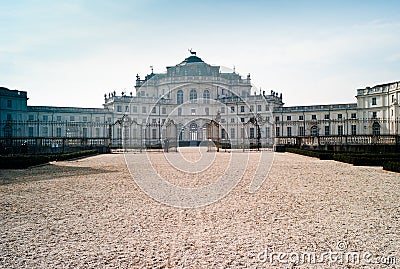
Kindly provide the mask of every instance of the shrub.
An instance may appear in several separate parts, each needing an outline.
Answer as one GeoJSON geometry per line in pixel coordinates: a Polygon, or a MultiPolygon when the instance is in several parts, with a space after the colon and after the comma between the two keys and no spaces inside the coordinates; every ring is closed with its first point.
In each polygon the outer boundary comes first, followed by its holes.
{"type": "Polygon", "coordinates": [[[384,162],[383,167],[384,171],[385,170],[396,172],[399,172],[400,174],[400,161],[386,161],[388,162],[384,162]]]}

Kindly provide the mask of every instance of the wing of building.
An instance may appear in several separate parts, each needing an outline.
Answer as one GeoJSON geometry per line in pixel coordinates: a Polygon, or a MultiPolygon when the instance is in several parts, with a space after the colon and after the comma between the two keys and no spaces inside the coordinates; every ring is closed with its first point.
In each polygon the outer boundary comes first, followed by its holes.
{"type": "Polygon", "coordinates": [[[362,135],[399,135],[399,112],[400,82],[396,82],[357,89],[357,103],[322,105],[285,107],[281,95],[273,91],[262,92],[252,87],[250,73],[244,77],[234,71],[224,73],[220,67],[208,64],[195,55],[191,55],[175,66],[169,66],[164,73],[151,73],[142,78],[137,74],[135,85],[136,93],[124,93],[119,95],[115,92],[105,94],[103,108],[88,108],[41,106],[27,106],[27,92],[0,88],[0,118],[1,122],[0,139],[17,138],[25,139],[35,137],[44,138],[48,137],[107,138],[112,146],[128,146],[137,147],[160,144],[171,135],[168,128],[172,125],[177,128],[173,133],[181,146],[190,145],[197,145],[203,141],[218,138],[218,142],[228,143],[233,147],[242,147],[254,144],[270,147],[276,143],[290,144],[294,142],[293,137],[326,137],[332,140],[338,137],[354,137],[362,135]],[[218,133],[211,137],[209,126],[214,122],[219,126],[218,133]]]}

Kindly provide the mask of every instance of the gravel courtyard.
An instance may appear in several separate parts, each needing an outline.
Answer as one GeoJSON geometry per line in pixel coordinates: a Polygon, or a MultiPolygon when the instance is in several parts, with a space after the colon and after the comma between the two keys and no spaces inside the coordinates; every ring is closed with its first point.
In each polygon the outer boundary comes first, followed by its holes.
{"type": "MultiPolygon", "coordinates": [[[[400,174],[384,171],[378,167],[357,167],[333,161],[327,161],[286,153],[276,153],[272,168],[262,187],[254,193],[249,193],[248,188],[260,153],[252,152],[246,171],[238,184],[228,195],[216,202],[204,207],[184,209],[172,207],[155,201],[140,189],[128,171],[123,154],[100,155],[78,160],[58,162],[25,170],[0,170],[0,268],[400,268],[400,174]],[[343,259],[349,252],[359,256],[360,261],[343,259]],[[315,255],[315,259],[302,260],[303,254],[315,255]]],[[[202,178],[208,182],[211,178],[192,175],[184,177],[182,171],[173,172],[162,169],[172,184],[193,187],[200,183],[202,178]]],[[[220,173],[229,160],[229,153],[221,152],[216,154],[215,165],[209,168],[214,175],[220,173]]],[[[162,153],[150,153],[149,157],[156,160],[159,167],[163,168],[162,153]]],[[[185,150],[186,159],[196,161],[197,151],[185,150]]],[[[134,159],[147,158],[146,153],[130,156],[134,159]]]]}

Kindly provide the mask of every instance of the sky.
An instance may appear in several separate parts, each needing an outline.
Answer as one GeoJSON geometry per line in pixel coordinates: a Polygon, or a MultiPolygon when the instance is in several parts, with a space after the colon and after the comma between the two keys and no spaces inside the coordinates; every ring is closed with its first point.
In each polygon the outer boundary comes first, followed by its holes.
{"type": "Polygon", "coordinates": [[[250,73],[254,87],[268,92],[272,90],[283,94],[283,100],[286,106],[356,102],[356,89],[400,80],[400,1],[381,0],[291,1],[253,1],[219,0],[187,1],[161,0],[132,1],[78,0],[63,1],[51,0],[0,0],[0,86],[19,90],[28,91],[28,105],[72,106],[81,107],[102,107],[105,92],[135,92],[134,87],[137,73],[142,77],[151,72],[150,65],[156,74],[166,72],[166,67],[178,64],[189,56],[188,49],[192,48],[207,63],[234,69],[244,77],[250,73]]]}

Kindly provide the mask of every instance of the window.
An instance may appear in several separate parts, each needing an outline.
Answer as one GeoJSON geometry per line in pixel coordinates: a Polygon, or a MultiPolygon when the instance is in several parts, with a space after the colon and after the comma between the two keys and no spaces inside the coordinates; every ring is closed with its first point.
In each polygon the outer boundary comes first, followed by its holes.
{"type": "Polygon", "coordinates": [[[396,96],[392,95],[391,97],[392,101],[392,104],[395,100],[394,96],[395,97],[396,96]]]}
{"type": "Polygon", "coordinates": [[[231,118],[231,123],[235,123],[235,118],[231,118]]]}
{"type": "Polygon", "coordinates": [[[82,130],[82,135],[84,138],[88,137],[88,128],[84,127],[82,130]]]}
{"type": "Polygon", "coordinates": [[[378,122],[374,122],[372,126],[372,131],[373,135],[380,135],[380,124],[378,122]]]}
{"type": "Polygon", "coordinates": [[[290,136],[288,137],[292,136],[292,127],[287,127],[287,136],[290,136]]]}
{"type": "Polygon", "coordinates": [[[57,137],[61,137],[62,135],[62,131],[61,127],[57,127],[56,130],[56,135],[57,137]]]}
{"type": "Polygon", "coordinates": [[[270,121],[270,117],[268,116],[266,116],[266,121],[269,122],[270,121]]]}
{"type": "Polygon", "coordinates": [[[351,125],[351,135],[356,135],[356,125],[351,125]]]}
{"type": "Polygon", "coordinates": [[[12,108],[12,100],[7,100],[7,106],[8,108],[12,108]]]}
{"type": "Polygon", "coordinates": [[[279,122],[280,119],[279,116],[276,116],[275,118],[275,122],[279,122]]]}
{"type": "Polygon", "coordinates": [[[230,110],[232,113],[235,112],[235,108],[236,107],[232,106],[231,105],[230,110]]]}
{"type": "Polygon", "coordinates": [[[34,133],[34,127],[29,127],[28,130],[28,135],[29,137],[33,137],[34,133]]]}
{"type": "Polygon", "coordinates": [[[254,138],[255,131],[254,128],[250,128],[250,137],[248,138],[254,138]]]}
{"type": "Polygon", "coordinates": [[[43,115],[43,121],[48,121],[48,115],[43,115]]]}
{"type": "Polygon", "coordinates": [[[245,118],[241,118],[241,122],[244,123],[245,122],[245,118]]]}
{"type": "Polygon", "coordinates": [[[377,105],[376,98],[377,97],[373,97],[372,100],[372,105],[377,105]]]}
{"type": "Polygon", "coordinates": [[[343,117],[343,115],[342,114],[338,114],[338,118],[340,121],[343,117]]]}
{"type": "Polygon", "coordinates": [[[157,129],[154,129],[153,127],[152,132],[152,139],[157,139],[157,129]]]}
{"type": "Polygon", "coordinates": [[[87,120],[87,116],[83,116],[83,121],[86,122],[87,120]]]}
{"type": "Polygon", "coordinates": [[[254,106],[252,105],[250,105],[250,112],[253,112],[254,110],[254,106]]]}
{"type": "Polygon", "coordinates": [[[100,122],[100,117],[95,117],[95,121],[98,122],[100,122]]]}
{"type": "Polygon", "coordinates": [[[312,115],[311,118],[313,120],[317,120],[317,116],[316,115],[312,115]]]}
{"type": "Polygon", "coordinates": [[[270,110],[270,106],[268,105],[265,106],[265,111],[269,111],[270,110]]]}
{"type": "Polygon", "coordinates": [[[125,106],[125,112],[129,112],[129,106],[125,106]]]}
{"type": "Polygon", "coordinates": [[[181,116],[182,114],[182,108],[178,108],[178,116],[181,116]]]}
{"type": "Polygon", "coordinates": [[[275,136],[278,137],[280,136],[280,128],[281,127],[277,126],[275,132],[275,136]]]}
{"type": "Polygon", "coordinates": [[[343,125],[338,125],[338,135],[342,136],[343,134],[343,125]]]}
{"type": "Polygon", "coordinates": [[[117,106],[117,112],[122,112],[122,107],[121,106],[117,106]]]}
{"type": "Polygon", "coordinates": [[[157,119],[152,119],[152,124],[157,124],[157,119]]]}
{"type": "Polygon", "coordinates": [[[245,106],[241,106],[240,111],[241,112],[245,112],[245,106]]]}
{"type": "Polygon", "coordinates": [[[195,89],[191,89],[193,90],[190,90],[189,98],[191,103],[197,103],[197,91],[195,89]]]}
{"type": "Polygon", "coordinates": [[[133,106],[132,109],[132,113],[137,113],[137,106],[133,106]]]}
{"type": "Polygon", "coordinates": [[[46,126],[42,128],[42,136],[44,137],[48,137],[49,133],[48,132],[48,127],[46,126]]]}
{"type": "Polygon", "coordinates": [[[377,118],[377,112],[373,112],[372,114],[372,118],[377,118]]]}
{"type": "Polygon", "coordinates": [[[270,138],[271,134],[270,133],[270,127],[266,127],[266,133],[265,137],[268,138],[270,138]]]}
{"type": "Polygon", "coordinates": [[[231,139],[235,139],[235,129],[233,128],[231,128],[231,132],[230,133],[231,139]]]}
{"type": "Polygon", "coordinates": [[[113,120],[111,119],[113,118],[109,117],[107,118],[107,122],[111,123],[110,122],[113,120]]]}
{"type": "Polygon", "coordinates": [[[156,112],[156,107],[153,107],[151,111],[151,113],[155,114],[156,112]]]}
{"type": "Polygon", "coordinates": [[[196,115],[196,110],[197,109],[193,108],[191,110],[191,115],[196,115]]]}
{"type": "Polygon", "coordinates": [[[303,115],[299,115],[299,120],[302,120],[300,121],[304,120],[304,116],[303,115]]]}
{"type": "Polygon", "coordinates": [[[221,132],[221,138],[224,139],[226,138],[226,133],[225,129],[222,129],[221,132]]]}
{"type": "Polygon", "coordinates": [[[8,121],[12,120],[12,115],[11,114],[7,114],[7,120],[10,120],[8,121]]]}
{"type": "Polygon", "coordinates": [[[142,107],[142,113],[147,113],[147,111],[146,107],[142,107]]]}
{"type": "Polygon", "coordinates": [[[166,114],[167,112],[166,113],[166,108],[164,106],[162,109],[162,114],[166,114]]]}
{"type": "Polygon", "coordinates": [[[330,126],[325,126],[325,135],[330,135],[330,126]]]}
{"type": "Polygon", "coordinates": [[[100,128],[96,128],[95,131],[95,135],[96,137],[100,137],[100,128]]]}
{"type": "Polygon", "coordinates": [[[300,126],[299,129],[299,135],[301,136],[305,136],[305,131],[304,126],[300,126]]]}
{"type": "Polygon", "coordinates": [[[261,111],[262,110],[262,106],[261,105],[257,105],[257,111],[261,111]]]}
{"type": "Polygon", "coordinates": [[[62,117],[60,116],[56,116],[56,121],[61,122],[62,121],[62,117]]]}
{"type": "Polygon", "coordinates": [[[351,118],[353,119],[357,118],[357,114],[355,113],[351,113],[351,118]]]}
{"type": "Polygon", "coordinates": [[[287,121],[291,121],[291,116],[287,116],[287,121]]]}
{"type": "Polygon", "coordinates": [[[221,113],[225,113],[225,107],[221,107],[221,113]]]}
{"type": "Polygon", "coordinates": [[[183,104],[183,91],[181,90],[180,89],[177,93],[177,102],[178,106],[179,104],[183,104]]]}
{"type": "Polygon", "coordinates": [[[75,121],[75,117],[74,116],[70,116],[70,121],[75,121]]]}
{"type": "Polygon", "coordinates": [[[29,121],[33,121],[34,119],[34,115],[28,115],[28,119],[29,121]]]}
{"type": "Polygon", "coordinates": [[[329,120],[330,119],[330,115],[329,114],[325,114],[324,117],[325,120],[329,120]]]}
{"type": "Polygon", "coordinates": [[[227,121],[225,120],[227,119],[223,118],[221,119],[221,123],[225,123],[227,121]]]}
{"type": "Polygon", "coordinates": [[[205,109],[205,114],[208,115],[209,115],[209,108],[207,106],[205,109]]]}
{"type": "Polygon", "coordinates": [[[205,104],[209,104],[210,102],[210,94],[209,90],[204,90],[203,95],[204,102],[205,104]]]}

